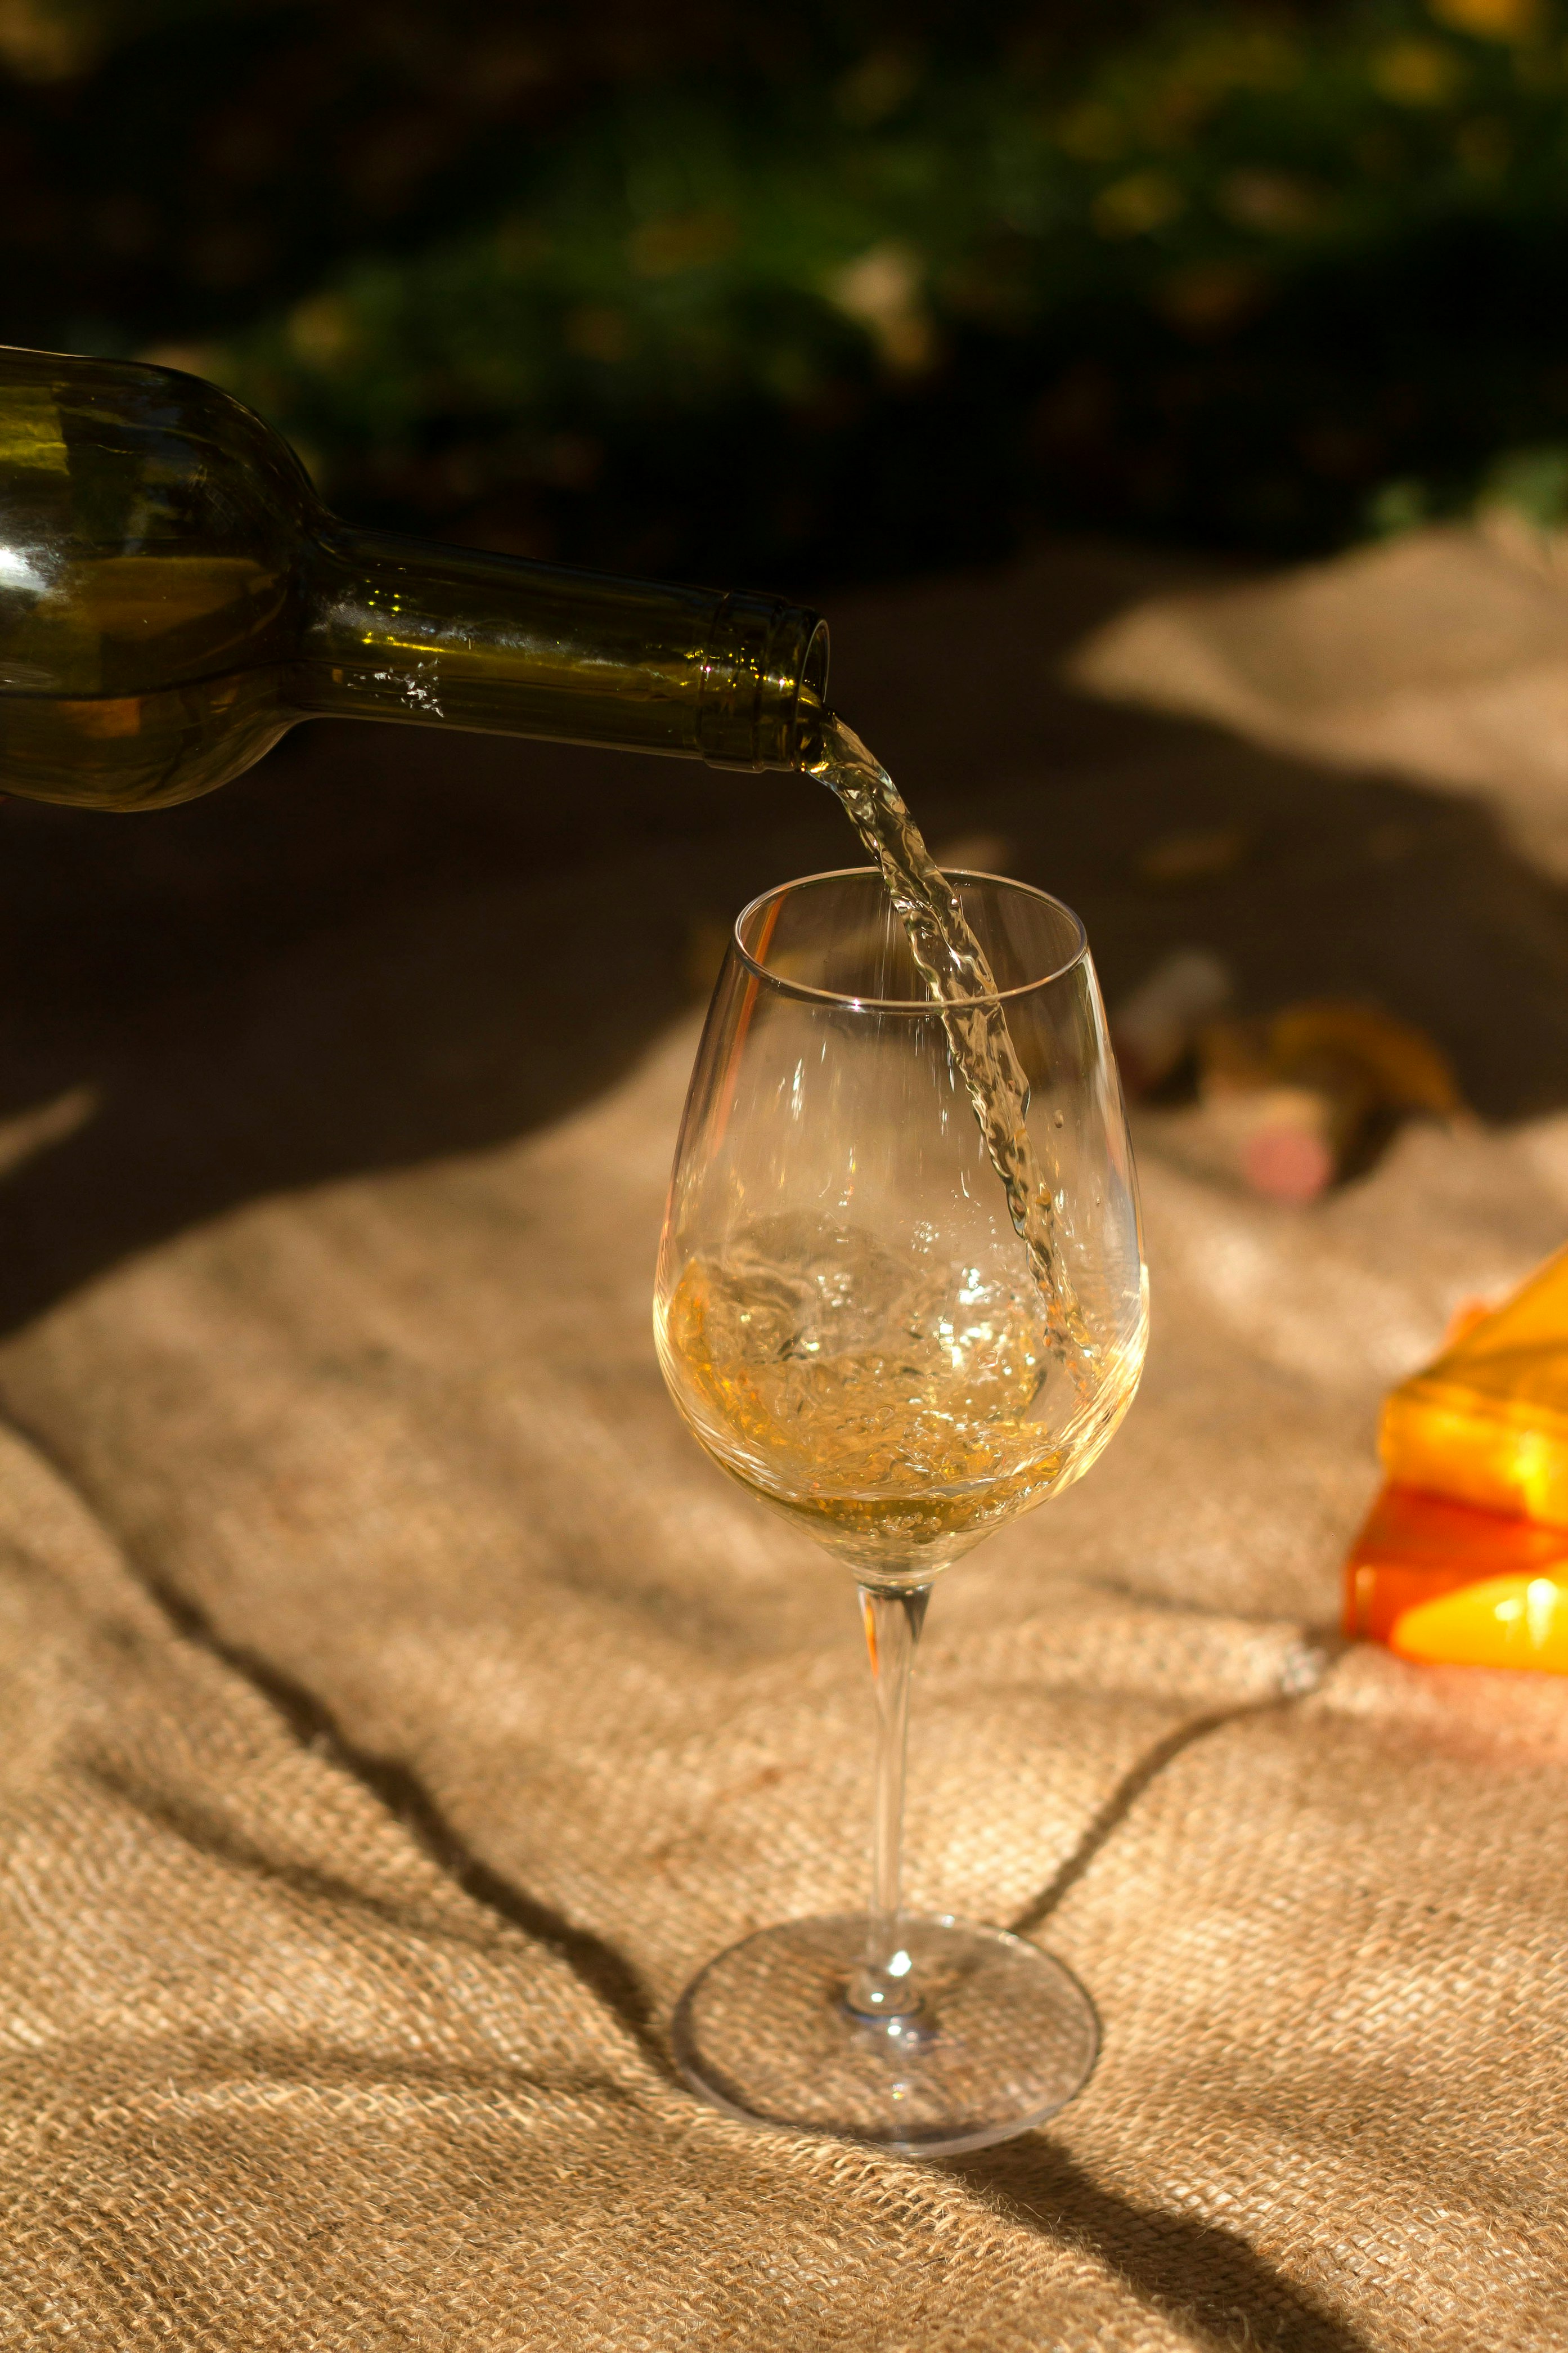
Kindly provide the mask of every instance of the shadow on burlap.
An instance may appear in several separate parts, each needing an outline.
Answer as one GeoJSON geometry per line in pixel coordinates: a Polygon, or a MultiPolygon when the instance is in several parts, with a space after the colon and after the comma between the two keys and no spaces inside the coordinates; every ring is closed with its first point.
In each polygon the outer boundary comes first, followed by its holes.
{"type": "Polygon", "coordinates": [[[1370,1439],[1381,1388],[1431,1349],[1458,1298],[1510,1282],[1568,1227],[1563,898],[1464,799],[1290,764],[1190,727],[1068,698],[1047,675],[1068,638],[1163,578],[1159,566],[1070,550],[1012,575],[865,600],[840,628],[840,694],[941,830],[1000,832],[1012,866],[1081,905],[1114,993],[1188,937],[1222,946],[1259,1006],[1306,988],[1369,992],[1441,1035],[1489,1125],[1408,1131],[1367,1179],[1300,1216],[1199,1180],[1142,1124],[1156,1336],[1142,1399],[1086,1484],[984,1546],[938,1594],[918,1683],[911,1897],[1039,1936],[1091,1987],[1106,2031],[1096,2076],[1048,2133],[936,2167],[731,2126],[672,2082],[664,2026],[689,1972],[753,1925],[858,1901],[869,1713],[844,1574],[709,1470],[665,1403],[647,1331],[651,1258],[696,1019],[686,971],[694,929],[773,879],[845,857],[837,818],[794,783],[324,728],[211,804],[130,824],[8,808],[4,900],[15,954],[0,1137],[11,1245],[0,1281],[4,2091],[0,2344],[104,2348],[1295,2348],[1299,2353],[1567,2345],[1563,1822],[1568,1694],[1555,1680],[1415,1671],[1333,1637],[1338,1558],[1376,1479],[1370,1439]],[[1234,872],[1152,891],[1142,850],[1170,831],[1230,826],[1246,840],[1234,872]]]}

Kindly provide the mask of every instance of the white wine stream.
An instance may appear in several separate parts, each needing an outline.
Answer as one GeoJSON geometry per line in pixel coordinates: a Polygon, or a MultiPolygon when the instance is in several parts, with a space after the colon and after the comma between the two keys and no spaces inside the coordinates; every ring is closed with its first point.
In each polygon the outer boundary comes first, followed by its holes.
{"type": "Polygon", "coordinates": [[[834,792],[879,871],[921,973],[941,1013],[954,1066],[963,1084],[1045,1308],[1048,1342],[1066,1367],[1081,1384],[1094,1354],[1057,1242],[1055,1187],[1027,1130],[1030,1088],[1008,1029],[1004,1005],[982,944],[964,916],[959,895],[940,871],[892,778],[843,720],[824,712],[820,743],[807,770],[834,792]]]}

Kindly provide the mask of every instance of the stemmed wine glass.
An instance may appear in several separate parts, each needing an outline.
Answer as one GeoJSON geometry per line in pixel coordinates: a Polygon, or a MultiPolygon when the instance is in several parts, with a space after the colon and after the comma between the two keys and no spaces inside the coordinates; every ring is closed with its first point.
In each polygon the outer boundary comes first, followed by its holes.
{"type": "Polygon", "coordinates": [[[1098,2050],[1095,2013],[1075,1978],[1038,1947],[993,1928],[907,1915],[900,1906],[900,1849],[910,1671],[933,1579],[992,1530],[1058,1493],[1097,1459],[1131,1401],[1142,1366],[1148,1320],[1135,1177],[1099,991],[1080,923],[1045,892],[992,876],[949,875],[995,976],[998,1002],[1029,1083],[1028,1132],[1052,1196],[1054,1245],[1075,1312],[1076,1345],[1065,1348],[1012,1219],[949,1040],[877,873],[856,869],[791,882],[755,900],[738,918],[706,1021],[677,1151],[656,1285],[655,1330],[666,1382],[704,1450],[749,1491],[849,1564],[858,1584],[879,1718],[869,1913],[797,1921],[756,1933],[708,1964],[682,1997],[673,2026],[677,2062],[692,2086],[731,2115],[926,2155],[977,2147],[1037,2125],[1082,2087],[1098,2050]]]}

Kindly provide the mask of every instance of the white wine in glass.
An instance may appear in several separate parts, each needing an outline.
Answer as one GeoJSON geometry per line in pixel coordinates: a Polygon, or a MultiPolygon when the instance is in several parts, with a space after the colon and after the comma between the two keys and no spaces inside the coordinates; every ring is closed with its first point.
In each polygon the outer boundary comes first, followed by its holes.
{"type": "Polygon", "coordinates": [[[932,995],[878,872],[858,869],[792,882],[758,899],[738,918],[699,1050],[676,1157],[656,1286],[655,1324],[661,1365],[675,1402],[708,1453],[752,1493],[847,1562],[859,1588],[880,1726],[869,1911],[767,1928],[710,1962],[682,1997],[673,2027],[678,2063],[692,2085],[732,2115],[928,2155],[979,2147],[1038,2124],[1083,2084],[1098,2047],[1093,2009],[1069,1972],[1037,1947],[994,1929],[907,1915],[900,1903],[900,1846],[910,1670],[933,1579],[992,1530],[1060,1491],[1097,1459],[1131,1399],[1142,1366],[1148,1314],[1134,1174],[1102,1008],[1081,926],[1067,907],[1026,885],[975,874],[948,878],[994,990],[964,1009],[1004,1025],[1029,1145],[1054,1257],[1047,1282],[1019,1229],[964,1080],[963,1034],[932,995]]]}

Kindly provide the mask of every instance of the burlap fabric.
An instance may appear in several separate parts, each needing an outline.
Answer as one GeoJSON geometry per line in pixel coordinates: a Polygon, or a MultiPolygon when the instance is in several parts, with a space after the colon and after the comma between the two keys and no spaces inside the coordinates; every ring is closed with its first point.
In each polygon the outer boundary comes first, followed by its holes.
{"type": "Polygon", "coordinates": [[[1311,1214],[1269,1210],[1194,1172],[1177,1111],[1142,1123],[1156,1335],[1142,1398],[1085,1485],[986,1545],[939,1592],[918,1682],[912,1898],[1039,1935],[1093,1989],[1106,2036],[1094,2080],[1049,2130],[970,2159],[923,2166],[728,2124],[671,2080],[664,2031],[674,1993],[704,1957],[758,1923],[859,1900],[869,1713],[845,1574],[708,1469],[664,1401],[647,1330],[651,1255],[688,1062],[704,926],[766,881],[841,857],[838,820],[798,785],[325,730],[211,805],[142,821],[6,809],[9,940],[0,1463],[2,2344],[210,2353],[399,2348],[1140,2348],[1272,2345],[1314,2352],[1566,2346],[1568,1687],[1550,1679],[1415,1670],[1333,1637],[1338,1557],[1370,1491],[1379,1390],[1431,1348],[1458,1298],[1509,1283],[1568,1229],[1562,902],[1468,807],[1407,786],[1286,766],[1232,744],[1061,696],[1046,681],[1067,639],[1148,581],[1138,566],[1069,553],[1016,575],[869,600],[842,617],[840,693],[944,828],[1001,833],[1010,862],[1083,905],[1114,993],[1184,937],[1221,944],[1254,997],[1353,983],[1440,1029],[1489,1124],[1407,1133],[1373,1174],[1311,1214]],[[1142,881],[1141,846],[1181,825],[1242,829],[1238,867],[1176,892],[1142,881]],[[959,675],[985,716],[966,748],[949,683],[959,675]]]}
{"type": "Polygon", "coordinates": [[[1228,723],[1260,742],[1363,768],[1373,762],[1424,781],[1483,794],[1523,848],[1559,875],[1568,875],[1568,535],[1539,533],[1504,510],[1472,526],[1436,527],[1241,588],[1189,590],[1137,602],[1075,650],[1072,672],[1090,689],[1228,723]]]}

